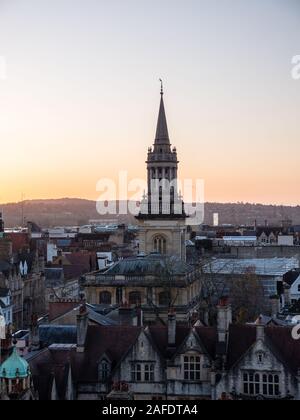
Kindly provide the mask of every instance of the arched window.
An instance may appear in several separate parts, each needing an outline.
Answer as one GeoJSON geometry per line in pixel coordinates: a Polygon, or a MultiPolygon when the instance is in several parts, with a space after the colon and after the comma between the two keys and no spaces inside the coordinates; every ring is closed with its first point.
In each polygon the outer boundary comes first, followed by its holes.
{"type": "Polygon", "coordinates": [[[102,291],[104,292],[100,292],[99,301],[100,305],[101,304],[111,305],[112,299],[111,293],[107,291],[102,291]]]}
{"type": "Polygon", "coordinates": [[[110,363],[105,359],[104,359],[99,363],[98,368],[98,376],[99,380],[103,381],[107,381],[110,375],[110,363]]]}
{"type": "Polygon", "coordinates": [[[167,253],[167,243],[166,239],[162,236],[157,236],[154,238],[153,245],[154,252],[157,252],[164,255],[167,253]]]}
{"type": "Polygon", "coordinates": [[[129,304],[132,305],[140,305],[141,303],[141,293],[137,291],[134,291],[129,293],[129,304]]]}
{"type": "Polygon", "coordinates": [[[159,294],[159,305],[162,306],[170,306],[171,300],[170,292],[168,291],[164,291],[159,294]]]}

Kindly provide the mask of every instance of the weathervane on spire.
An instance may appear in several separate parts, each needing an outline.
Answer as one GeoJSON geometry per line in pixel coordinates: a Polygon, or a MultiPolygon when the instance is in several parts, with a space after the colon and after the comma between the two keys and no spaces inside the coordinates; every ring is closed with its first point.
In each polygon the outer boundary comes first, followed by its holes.
{"type": "Polygon", "coordinates": [[[159,80],[161,84],[161,90],[160,94],[163,95],[164,94],[163,87],[163,82],[161,78],[159,80]]]}

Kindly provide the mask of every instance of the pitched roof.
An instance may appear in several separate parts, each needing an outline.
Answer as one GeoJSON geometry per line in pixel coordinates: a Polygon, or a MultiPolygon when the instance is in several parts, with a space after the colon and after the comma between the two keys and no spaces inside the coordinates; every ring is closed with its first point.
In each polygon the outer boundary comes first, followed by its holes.
{"type": "Polygon", "coordinates": [[[300,369],[300,341],[293,339],[292,334],[292,328],[284,327],[278,327],[274,326],[266,328],[266,335],[270,341],[273,347],[277,352],[280,359],[286,366],[288,366],[292,373],[296,375],[298,374],[298,369],[300,369]]]}
{"type": "Polygon", "coordinates": [[[256,326],[238,325],[231,325],[229,329],[228,351],[227,360],[227,368],[231,368],[250,348],[255,342],[256,338],[256,326]]]}
{"type": "Polygon", "coordinates": [[[284,273],[283,280],[284,282],[291,286],[298,278],[300,274],[300,269],[295,269],[288,271],[285,275],[284,273]]]}
{"type": "MultiPolygon", "coordinates": [[[[288,368],[296,375],[300,366],[300,340],[294,340],[291,332],[292,328],[279,326],[269,326],[265,328],[265,334],[271,349],[288,368]]],[[[256,341],[256,326],[250,325],[235,325],[230,325],[229,334],[227,368],[231,368],[253,345],[256,341]]]]}
{"type": "Polygon", "coordinates": [[[47,349],[40,352],[30,359],[30,364],[34,387],[38,392],[40,400],[50,400],[54,379],[59,400],[66,400],[66,395],[69,371],[76,373],[80,365],[80,357],[76,355],[76,348],[71,348],[64,350],[59,350],[47,349]]]}
{"type": "Polygon", "coordinates": [[[80,380],[84,382],[87,381],[97,381],[98,377],[98,373],[97,366],[103,355],[109,354],[112,364],[113,369],[117,364],[127,353],[136,341],[141,329],[140,327],[124,326],[115,326],[107,327],[106,326],[88,326],[87,335],[85,345],[84,359],[82,365],[82,370],[80,373],[80,380]]]}
{"type": "MultiPolygon", "coordinates": [[[[75,346],[52,346],[33,356],[29,356],[31,369],[35,386],[39,393],[41,399],[49,399],[54,378],[57,387],[57,391],[60,399],[65,399],[68,375],[71,369],[73,380],[77,382],[90,383],[98,381],[98,364],[104,356],[109,357],[113,370],[128,353],[137,340],[142,328],[130,326],[88,326],[84,353],[77,353],[75,346]]],[[[191,331],[195,332],[211,358],[216,358],[217,332],[215,328],[207,327],[199,327],[191,328],[178,325],[176,331],[176,343],[172,352],[168,346],[167,326],[150,326],[146,331],[150,338],[162,357],[169,358],[173,356],[178,352],[191,331]]],[[[300,341],[293,340],[290,327],[265,327],[266,342],[272,352],[295,376],[300,366],[300,341]]],[[[231,368],[246,354],[256,341],[256,325],[231,325],[229,331],[227,369],[231,368]]]]}
{"type": "MultiPolygon", "coordinates": [[[[163,357],[168,358],[172,357],[178,352],[180,348],[184,343],[188,336],[192,330],[192,328],[185,326],[177,325],[176,332],[176,342],[174,348],[170,349],[168,345],[168,328],[165,326],[150,326],[148,330],[157,348],[163,357]]],[[[198,336],[205,349],[212,358],[213,358],[215,354],[216,340],[216,332],[215,328],[207,327],[195,327],[194,330],[198,336]]]]}

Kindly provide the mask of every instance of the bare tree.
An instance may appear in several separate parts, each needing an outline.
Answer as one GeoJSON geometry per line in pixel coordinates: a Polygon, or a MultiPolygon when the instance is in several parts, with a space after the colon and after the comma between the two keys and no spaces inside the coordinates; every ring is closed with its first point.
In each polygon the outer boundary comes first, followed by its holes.
{"type": "Polygon", "coordinates": [[[230,298],[232,306],[234,319],[239,323],[244,323],[255,320],[260,314],[266,310],[266,306],[263,286],[255,272],[255,267],[248,267],[244,273],[239,277],[232,278],[230,282],[230,298]]]}

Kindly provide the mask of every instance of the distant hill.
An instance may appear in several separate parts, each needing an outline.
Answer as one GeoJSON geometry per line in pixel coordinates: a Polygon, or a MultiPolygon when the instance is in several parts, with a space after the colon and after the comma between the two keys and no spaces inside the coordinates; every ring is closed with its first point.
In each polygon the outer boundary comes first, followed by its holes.
{"type": "MultiPolygon", "coordinates": [[[[20,226],[23,212],[25,221],[32,221],[38,224],[42,227],[65,226],[70,226],[87,224],[91,220],[105,220],[109,221],[114,219],[120,223],[135,223],[134,217],[130,215],[122,215],[118,217],[109,215],[105,216],[100,216],[96,210],[96,203],[90,200],[65,198],[54,200],[34,200],[15,203],[10,203],[0,206],[3,211],[6,227],[20,226]]],[[[219,220],[220,224],[246,224],[253,225],[255,220],[260,224],[264,224],[266,220],[271,224],[280,224],[282,220],[289,219],[295,224],[300,224],[300,207],[267,205],[244,203],[205,203],[205,223],[212,224],[213,218],[213,213],[219,213],[219,220]]]]}

